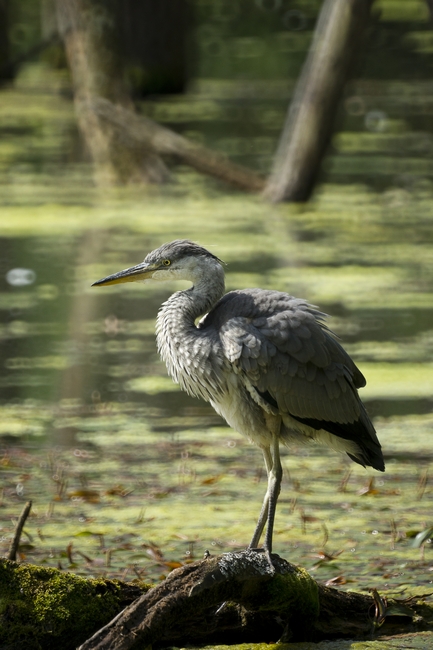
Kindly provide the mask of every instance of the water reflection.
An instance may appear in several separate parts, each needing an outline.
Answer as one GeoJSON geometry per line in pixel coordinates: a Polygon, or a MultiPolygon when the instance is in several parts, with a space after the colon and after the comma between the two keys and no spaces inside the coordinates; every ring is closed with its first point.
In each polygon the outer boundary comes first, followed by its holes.
{"type": "Polygon", "coordinates": [[[68,307],[67,328],[66,332],[67,348],[63,350],[67,361],[58,381],[58,391],[57,398],[60,402],[60,412],[57,416],[61,419],[64,414],[61,404],[75,402],[79,406],[74,414],[69,407],[64,426],[58,426],[56,430],[55,443],[71,445],[75,443],[76,439],[77,428],[69,423],[71,417],[83,414],[83,404],[89,403],[89,394],[93,399],[94,393],[90,349],[89,343],[90,339],[88,325],[96,319],[98,315],[97,310],[101,303],[97,303],[89,293],[84,290],[84,283],[80,280],[81,270],[89,265],[99,257],[105,241],[105,231],[86,230],[77,242],[76,265],[73,270],[73,277],[78,278],[78,289],[72,294],[68,307]]]}

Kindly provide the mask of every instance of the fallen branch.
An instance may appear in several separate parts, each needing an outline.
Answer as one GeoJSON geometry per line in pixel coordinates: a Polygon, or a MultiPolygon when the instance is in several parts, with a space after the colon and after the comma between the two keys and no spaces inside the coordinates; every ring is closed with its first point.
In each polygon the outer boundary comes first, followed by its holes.
{"type": "Polygon", "coordinates": [[[161,156],[175,156],[198,171],[222,180],[237,188],[257,193],[263,190],[265,183],[265,179],[257,173],[242,166],[232,163],[223,155],[212,150],[200,146],[195,143],[148,118],[99,97],[92,100],[88,105],[99,118],[103,118],[118,130],[118,135],[131,141],[135,146],[139,145],[161,156]]]}
{"type": "Polygon", "coordinates": [[[371,596],[359,594],[347,594],[318,585],[306,571],[288,563],[277,555],[272,555],[274,572],[263,554],[247,550],[239,553],[230,553],[185,566],[172,572],[165,581],[135,601],[81,646],[78,650],[129,650],[137,641],[145,648],[154,643],[175,645],[193,643],[228,643],[265,640],[318,640],[326,636],[363,636],[373,631],[373,622],[368,613],[374,602],[371,596]],[[226,602],[232,603],[230,607],[217,607],[226,602]]]}
{"type": "Polygon", "coordinates": [[[166,579],[154,587],[124,583],[114,580],[84,578],[67,572],[0,559],[0,599],[2,606],[0,633],[0,647],[49,650],[55,647],[70,650],[126,650],[137,645],[178,646],[283,641],[316,641],[340,638],[370,638],[374,635],[398,634],[428,629],[425,648],[433,635],[433,608],[421,600],[429,594],[398,602],[380,596],[341,591],[318,584],[304,570],[293,565],[276,555],[272,555],[273,571],[263,553],[248,550],[238,553],[230,553],[188,564],[170,573],[166,579]]]}
{"type": "Polygon", "coordinates": [[[8,555],[8,559],[14,561],[16,560],[17,553],[23,529],[26,521],[30,512],[32,505],[32,501],[28,501],[25,506],[17,522],[12,540],[10,546],[8,555]]]}
{"type": "Polygon", "coordinates": [[[269,612],[281,610],[281,604],[287,612],[283,625],[277,632],[267,625],[267,634],[276,634],[276,642],[290,621],[298,631],[300,621],[307,621],[310,626],[317,617],[319,609],[316,584],[306,572],[288,563],[277,556],[273,556],[275,571],[271,568],[265,555],[254,551],[248,550],[240,553],[230,553],[185,566],[172,572],[165,581],[130,605],[109,624],[82,645],[79,650],[129,650],[138,640],[144,648],[158,641],[174,643],[182,638],[182,643],[200,641],[200,636],[209,639],[209,633],[212,627],[214,632],[227,627],[215,613],[220,603],[239,603],[251,613],[249,617],[238,611],[236,625],[242,627],[242,618],[246,621],[254,611],[264,611],[269,618],[269,612]],[[211,607],[213,612],[206,613],[211,607]]]}

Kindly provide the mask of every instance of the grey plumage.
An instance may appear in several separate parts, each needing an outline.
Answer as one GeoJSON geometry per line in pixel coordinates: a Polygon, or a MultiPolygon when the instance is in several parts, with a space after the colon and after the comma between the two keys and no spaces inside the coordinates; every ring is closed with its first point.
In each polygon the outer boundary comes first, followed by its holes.
{"type": "Polygon", "coordinates": [[[346,453],[357,463],[383,471],[384,465],[381,449],[375,430],[359,397],[357,389],[365,386],[365,378],[325,324],[326,315],[305,301],[277,291],[251,289],[232,291],[224,295],[224,271],[221,261],[209,251],[188,240],[175,240],[148,254],[143,263],[98,281],[96,285],[152,278],[159,281],[177,279],[191,280],[193,286],[188,290],[176,292],[162,305],[157,318],[157,346],[171,376],[189,394],[207,400],[228,423],[262,449],[268,474],[268,487],[256,529],[250,546],[257,547],[266,522],[265,551],[271,553],[273,524],[282,475],[278,443],[288,444],[295,440],[316,440],[346,453]]]}

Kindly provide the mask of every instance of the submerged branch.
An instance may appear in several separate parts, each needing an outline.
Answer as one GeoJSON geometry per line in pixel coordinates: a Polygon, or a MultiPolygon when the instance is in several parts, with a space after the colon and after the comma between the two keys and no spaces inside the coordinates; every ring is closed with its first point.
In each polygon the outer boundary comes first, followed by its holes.
{"type": "Polygon", "coordinates": [[[132,145],[138,145],[161,156],[175,156],[198,171],[222,180],[235,187],[252,192],[259,192],[263,190],[265,183],[265,179],[255,172],[244,167],[230,162],[224,155],[196,144],[180,135],[144,116],[140,115],[100,97],[92,100],[89,104],[90,109],[94,111],[97,116],[107,121],[110,125],[118,130],[119,137],[129,140],[132,145]]]}

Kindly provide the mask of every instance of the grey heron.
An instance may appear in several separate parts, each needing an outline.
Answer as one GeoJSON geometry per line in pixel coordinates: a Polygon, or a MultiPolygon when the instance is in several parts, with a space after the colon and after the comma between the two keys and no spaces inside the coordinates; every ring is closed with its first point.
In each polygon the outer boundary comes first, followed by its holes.
{"type": "Polygon", "coordinates": [[[381,471],[385,469],[379,439],[357,391],[366,384],[365,378],[325,323],[326,315],[307,302],[282,292],[255,288],[225,292],[224,268],[220,259],[204,248],[188,240],[174,240],[149,253],[142,263],[99,280],[93,286],[148,280],[189,280],[192,288],[174,293],[159,309],[156,327],[157,347],[171,377],[186,392],[209,402],[228,424],[253,442],[262,450],[268,478],[268,485],[256,527],[249,548],[257,548],[266,525],[263,547],[269,558],[272,550],[273,526],[282,477],[280,443],[287,445],[294,441],[318,441],[346,454],[355,462],[381,471]]]}

